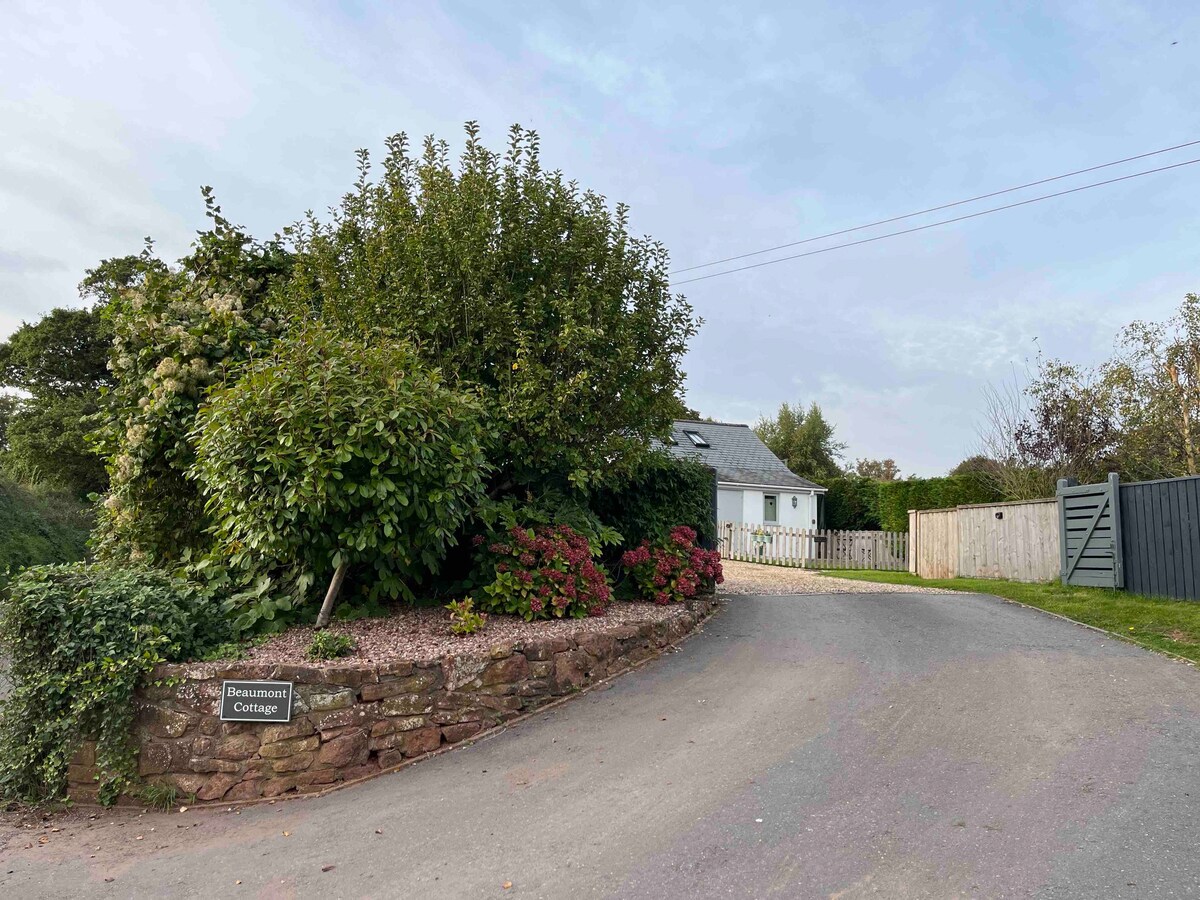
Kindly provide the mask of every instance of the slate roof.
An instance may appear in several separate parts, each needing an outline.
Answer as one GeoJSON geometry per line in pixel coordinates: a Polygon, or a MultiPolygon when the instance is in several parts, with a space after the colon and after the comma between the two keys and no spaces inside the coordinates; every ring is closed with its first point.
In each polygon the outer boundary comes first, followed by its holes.
{"type": "Polygon", "coordinates": [[[677,420],[673,423],[672,436],[674,444],[666,448],[673,456],[697,459],[716,470],[718,482],[761,485],[772,487],[813,490],[826,490],[820,486],[791,472],[778,457],[774,455],[748,425],[685,420],[677,420]],[[706,448],[696,447],[684,431],[697,431],[710,446],[706,448]]]}

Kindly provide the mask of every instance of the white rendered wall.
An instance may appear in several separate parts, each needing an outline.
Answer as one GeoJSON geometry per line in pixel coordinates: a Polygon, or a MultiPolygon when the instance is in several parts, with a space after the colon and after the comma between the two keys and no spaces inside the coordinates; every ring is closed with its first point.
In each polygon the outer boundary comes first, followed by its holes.
{"type": "Polygon", "coordinates": [[[742,488],[740,517],[726,516],[726,510],[731,512],[735,509],[732,489],[721,488],[718,495],[718,516],[721,521],[743,522],[753,524],[774,524],[783,527],[813,529],[817,527],[817,496],[812,493],[784,490],[773,491],[756,488],[742,488]],[[764,523],[764,493],[777,495],[777,521],[773,523],[764,523]],[[727,494],[730,501],[722,506],[721,496],[727,494]],[[793,508],[793,497],[797,499],[793,508]]]}
{"type": "Polygon", "coordinates": [[[741,489],[734,489],[718,488],[718,521],[740,523],[746,520],[742,519],[743,512],[743,498],[741,489]]]}

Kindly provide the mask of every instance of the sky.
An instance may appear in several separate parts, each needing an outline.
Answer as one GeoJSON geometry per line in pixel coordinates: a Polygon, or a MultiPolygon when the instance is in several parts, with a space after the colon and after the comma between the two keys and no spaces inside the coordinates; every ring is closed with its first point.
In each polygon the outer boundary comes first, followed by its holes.
{"type": "MultiPolygon", "coordinates": [[[[662,241],[681,268],[854,226],[1200,138],[1200,6],[1181,2],[888,3],[400,2],[3,2],[5,25],[0,36],[0,335],[56,307],[80,304],[75,287],[86,269],[105,257],[138,252],[149,235],[164,258],[179,258],[205,222],[199,186],[212,185],[227,216],[266,238],[306,212],[332,206],[354,181],[356,148],[382,152],[388,134],[437,135],[461,147],[463,122],[478,120],[486,143],[500,149],[513,122],[539,131],[544,164],[631,208],[633,229],[662,241]]],[[[705,322],[685,361],[689,406],[718,420],[750,423],[785,402],[821,405],[853,459],[894,457],[905,474],[940,475],[977,449],[985,387],[1019,378],[1039,352],[1089,365],[1108,357],[1118,328],[1136,318],[1165,319],[1188,291],[1200,291],[1200,164],[908,235],[678,286],[705,322]]],[[[1200,156],[1200,145],[997,199],[991,206],[1200,156]]]]}

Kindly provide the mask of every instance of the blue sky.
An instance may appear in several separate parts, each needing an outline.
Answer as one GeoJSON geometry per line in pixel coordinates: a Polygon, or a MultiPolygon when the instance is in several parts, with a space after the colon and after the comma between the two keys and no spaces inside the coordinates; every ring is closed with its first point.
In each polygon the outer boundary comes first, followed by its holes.
{"type": "MultiPolygon", "coordinates": [[[[663,241],[680,267],[851,226],[1200,137],[1200,9],[1180,2],[647,4],[643,3],[215,3],[25,4],[8,0],[0,50],[0,333],[57,305],[72,305],[83,269],[106,256],[135,252],[150,234],[165,255],[178,258],[204,220],[198,186],[212,184],[227,214],[266,237],[304,212],[329,206],[353,182],[355,148],[382,149],[384,136],[402,130],[460,141],[463,121],[476,118],[495,147],[513,121],[540,131],[545,162],[632,209],[634,227],[663,241]]],[[[1038,350],[1090,364],[1109,353],[1116,328],[1137,317],[1165,317],[1186,291],[1200,291],[1196,238],[1200,209],[1200,164],[927,232],[682,286],[706,324],[687,358],[689,404],[724,421],[751,421],[785,401],[820,402],[855,457],[895,457],[905,473],[940,474],[974,450],[984,385],[1013,377],[1038,350]]],[[[1073,181],[1062,187],[1200,156],[1194,148],[1073,181]]]]}

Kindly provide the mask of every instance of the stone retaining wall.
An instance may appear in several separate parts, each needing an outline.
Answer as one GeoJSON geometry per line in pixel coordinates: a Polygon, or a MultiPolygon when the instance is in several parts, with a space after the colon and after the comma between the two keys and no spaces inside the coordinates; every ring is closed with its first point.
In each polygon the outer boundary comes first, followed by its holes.
{"type": "MultiPolygon", "coordinates": [[[[139,773],[149,783],[173,784],[183,798],[195,794],[199,802],[246,800],[317,791],[393,768],[406,761],[468,739],[484,730],[636,665],[693,630],[712,610],[715,601],[702,598],[666,621],[579,633],[574,637],[495,646],[485,655],[462,655],[429,662],[395,661],[377,664],[286,665],[243,663],[164,665],[154,671],[153,679],[174,682],[144,687],[138,693],[139,712],[135,734],[139,749],[139,773]],[[221,681],[225,680],[287,680],[296,683],[293,716],[289,723],[231,723],[218,720],[221,681]]],[[[77,800],[94,796],[94,746],[85,744],[69,769],[70,794],[77,800]]]]}

